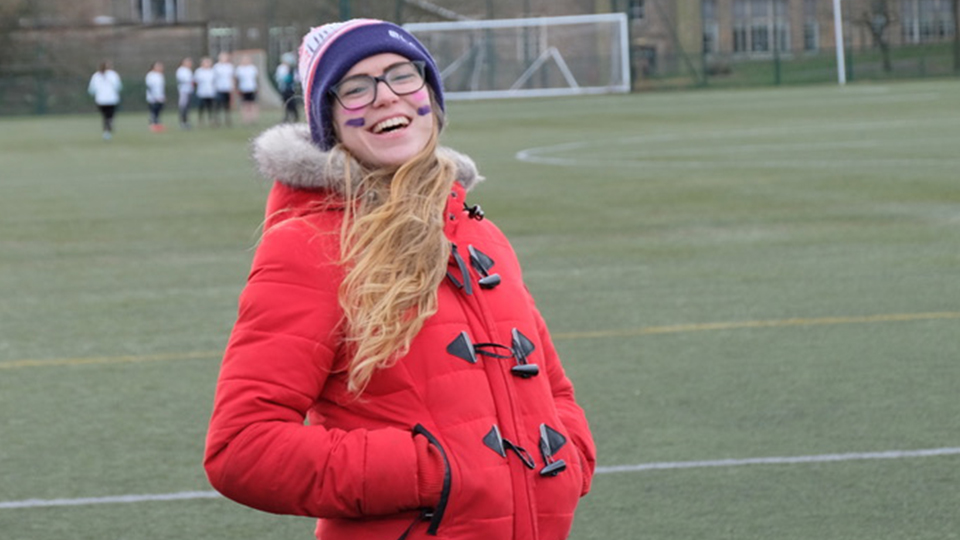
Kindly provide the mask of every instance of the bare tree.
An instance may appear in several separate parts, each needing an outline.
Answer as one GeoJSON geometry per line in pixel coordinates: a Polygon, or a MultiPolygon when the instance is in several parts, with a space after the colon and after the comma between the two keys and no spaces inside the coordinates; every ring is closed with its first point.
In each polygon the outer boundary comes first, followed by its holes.
{"type": "Polygon", "coordinates": [[[881,54],[884,72],[892,72],[892,66],[890,44],[887,37],[887,29],[896,22],[893,0],[863,0],[859,10],[852,18],[852,22],[866,28],[870,33],[874,44],[879,50],[881,54]]]}
{"type": "Polygon", "coordinates": [[[953,56],[954,64],[954,72],[960,72],[960,0],[952,0],[952,14],[954,26],[953,56]]]}
{"type": "Polygon", "coordinates": [[[12,34],[19,26],[20,19],[27,13],[28,7],[26,0],[3,0],[0,4],[0,70],[12,61],[12,34]]]}

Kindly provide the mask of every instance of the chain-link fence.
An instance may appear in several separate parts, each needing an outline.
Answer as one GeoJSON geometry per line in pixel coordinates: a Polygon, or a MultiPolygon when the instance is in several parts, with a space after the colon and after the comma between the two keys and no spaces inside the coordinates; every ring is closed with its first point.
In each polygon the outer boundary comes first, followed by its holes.
{"type": "MultiPolygon", "coordinates": [[[[209,30],[205,24],[146,27],[137,25],[62,29],[21,33],[0,55],[0,116],[84,112],[95,110],[86,88],[90,77],[101,61],[110,60],[123,79],[122,110],[146,110],[144,76],[154,60],[163,61],[167,67],[168,94],[176,96],[173,73],[183,56],[198,59],[210,51],[209,30]]],[[[830,83],[838,80],[836,51],[825,49],[812,53],[770,54],[761,58],[729,54],[663,54],[652,48],[634,46],[631,52],[631,78],[633,91],[702,87],[736,87],[830,83]]],[[[893,47],[885,54],[878,48],[847,49],[845,56],[847,82],[960,76],[956,45],[951,42],[893,47]]]]}
{"type": "Polygon", "coordinates": [[[146,110],[144,77],[154,61],[165,63],[169,95],[176,95],[174,71],[184,57],[200,58],[208,49],[206,25],[154,26],[134,25],[124,26],[64,28],[19,32],[11,42],[0,63],[0,115],[68,113],[94,110],[92,98],[87,94],[88,81],[101,62],[108,61],[121,76],[123,84],[121,107],[128,110],[146,110]]]}
{"type": "MultiPolygon", "coordinates": [[[[772,54],[762,57],[747,58],[740,55],[724,54],[699,55],[694,57],[679,55],[656,55],[636,48],[633,55],[634,89],[639,90],[697,87],[738,87],[824,83],[837,82],[838,76],[836,50],[826,49],[814,53],[772,54]]],[[[886,56],[878,47],[844,51],[846,82],[960,76],[957,57],[953,43],[944,43],[891,47],[886,56]]]]}

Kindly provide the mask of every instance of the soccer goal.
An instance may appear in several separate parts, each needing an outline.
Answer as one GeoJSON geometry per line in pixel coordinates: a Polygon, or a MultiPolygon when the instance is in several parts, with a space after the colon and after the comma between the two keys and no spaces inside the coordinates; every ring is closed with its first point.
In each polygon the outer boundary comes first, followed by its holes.
{"type": "Polygon", "coordinates": [[[408,24],[404,27],[424,43],[436,60],[443,80],[445,97],[449,99],[528,97],[625,92],[630,92],[629,43],[626,13],[575,16],[408,24]]]}

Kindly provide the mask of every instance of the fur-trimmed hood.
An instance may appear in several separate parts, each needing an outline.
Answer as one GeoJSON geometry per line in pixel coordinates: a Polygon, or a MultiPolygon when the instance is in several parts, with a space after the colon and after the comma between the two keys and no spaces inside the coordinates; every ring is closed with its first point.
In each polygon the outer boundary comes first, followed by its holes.
{"type": "MultiPolygon", "coordinates": [[[[344,172],[344,153],[338,150],[324,151],[312,142],[309,127],[305,124],[282,124],[266,130],[252,142],[252,154],[261,175],[272,181],[277,181],[294,188],[309,189],[326,189],[338,192],[343,192],[344,172]]],[[[485,179],[479,173],[473,160],[467,156],[446,147],[439,147],[438,152],[453,161],[457,168],[456,180],[468,191],[485,179]]]]}

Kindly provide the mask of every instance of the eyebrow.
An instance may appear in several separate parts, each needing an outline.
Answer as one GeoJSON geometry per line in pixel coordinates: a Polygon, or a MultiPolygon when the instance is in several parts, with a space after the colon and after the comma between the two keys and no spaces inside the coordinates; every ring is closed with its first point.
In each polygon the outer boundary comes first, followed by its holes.
{"type": "Polygon", "coordinates": [[[342,78],[341,81],[344,81],[355,77],[362,76],[372,77],[381,76],[388,71],[393,68],[400,65],[404,64],[413,63],[409,59],[404,61],[396,62],[386,67],[381,71],[379,75],[373,75],[369,73],[357,73],[352,75],[348,75],[342,78]]]}

